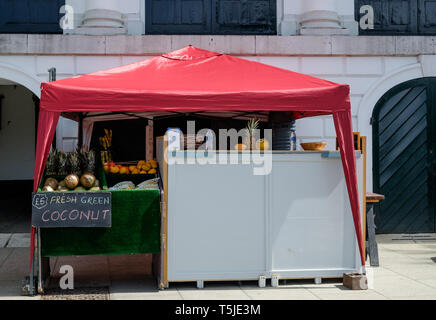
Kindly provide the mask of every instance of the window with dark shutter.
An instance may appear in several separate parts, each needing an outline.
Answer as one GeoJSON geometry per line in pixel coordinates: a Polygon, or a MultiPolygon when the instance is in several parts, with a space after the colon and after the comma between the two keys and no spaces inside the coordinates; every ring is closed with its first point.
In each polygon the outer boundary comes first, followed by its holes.
{"type": "Polygon", "coordinates": [[[65,4],[65,0],[0,0],[0,33],[62,33],[62,30],[59,25],[59,21],[62,15],[59,12],[61,7],[65,4]]]}
{"type": "Polygon", "coordinates": [[[276,33],[276,0],[161,0],[146,0],[146,34],[274,34],[276,33]]]}
{"type": "Polygon", "coordinates": [[[355,0],[355,10],[356,20],[359,21],[361,17],[360,8],[365,5],[370,5],[374,10],[374,29],[368,29],[364,30],[359,27],[359,34],[364,35],[432,35],[436,34],[436,0],[355,0]]]}

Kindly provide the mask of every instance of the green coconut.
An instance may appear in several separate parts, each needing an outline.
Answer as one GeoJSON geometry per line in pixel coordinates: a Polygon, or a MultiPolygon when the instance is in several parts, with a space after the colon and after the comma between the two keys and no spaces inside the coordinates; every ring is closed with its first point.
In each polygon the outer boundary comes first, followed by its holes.
{"type": "Polygon", "coordinates": [[[42,190],[44,192],[53,192],[55,191],[51,186],[47,185],[48,186],[44,186],[42,190]]]}
{"type": "Polygon", "coordinates": [[[87,173],[88,174],[83,174],[80,179],[80,184],[84,187],[88,189],[94,186],[94,184],[96,180],[95,176],[87,173]]]}
{"type": "Polygon", "coordinates": [[[69,191],[69,189],[65,186],[63,186],[59,185],[57,189],[57,191],[64,192],[69,191]]]}
{"type": "Polygon", "coordinates": [[[47,178],[44,184],[44,188],[45,186],[49,186],[54,190],[56,190],[58,186],[58,181],[54,178],[47,178]]]}
{"type": "Polygon", "coordinates": [[[79,177],[75,174],[71,174],[67,176],[64,181],[65,181],[66,186],[71,190],[76,188],[79,184],[79,177]]]}

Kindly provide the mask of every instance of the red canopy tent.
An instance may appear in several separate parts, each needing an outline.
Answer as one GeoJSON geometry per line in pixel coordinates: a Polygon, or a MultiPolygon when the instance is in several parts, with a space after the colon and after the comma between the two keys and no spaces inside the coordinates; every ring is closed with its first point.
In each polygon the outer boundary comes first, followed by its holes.
{"type": "MultiPolygon", "coordinates": [[[[189,46],[179,50],[136,63],[94,73],[42,84],[34,177],[34,191],[36,191],[42,177],[46,161],[61,113],[124,112],[183,112],[292,111],[294,118],[322,115],[333,115],[352,212],[362,265],[365,264],[363,249],[355,159],[348,85],[335,83],[267,65],[219,53],[204,50],[189,46]]],[[[31,262],[33,258],[35,230],[32,225],[31,252],[31,262]]]]}

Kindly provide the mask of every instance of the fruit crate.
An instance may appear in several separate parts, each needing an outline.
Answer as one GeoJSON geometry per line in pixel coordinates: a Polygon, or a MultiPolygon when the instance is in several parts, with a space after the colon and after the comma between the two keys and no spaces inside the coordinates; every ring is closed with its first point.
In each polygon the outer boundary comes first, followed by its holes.
{"type": "MultiPolygon", "coordinates": [[[[117,173],[105,172],[105,180],[109,188],[112,187],[118,183],[123,182],[129,181],[133,182],[136,186],[141,183],[147,180],[158,178],[158,174],[123,174],[117,173]]],[[[124,166],[136,165],[139,161],[130,161],[126,162],[118,162],[117,164],[124,166]]],[[[156,172],[158,172],[158,168],[156,168],[156,172]]]]}

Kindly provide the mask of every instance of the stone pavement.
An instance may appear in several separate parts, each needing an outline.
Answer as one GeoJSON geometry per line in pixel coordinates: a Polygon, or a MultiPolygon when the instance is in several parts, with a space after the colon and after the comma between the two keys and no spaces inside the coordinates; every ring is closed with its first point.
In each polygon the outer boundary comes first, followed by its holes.
{"type": "MultiPolygon", "coordinates": [[[[61,265],[68,264],[72,265],[75,271],[76,287],[108,287],[111,299],[117,300],[128,299],[171,299],[180,300],[184,299],[195,300],[207,299],[228,300],[253,300],[262,299],[305,300],[382,299],[429,299],[436,300],[436,234],[410,236],[404,235],[378,235],[381,268],[369,268],[368,273],[371,289],[364,291],[353,291],[343,287],[341,281],[336,279],[324,280],[322,284],[314,284],[312,280],[304,280],[280,281],[280,288],[259,288],[256,282],[205,282],[205,289],[197,289],[195,283],[181,283],[171,284],[169,289],[161,291],[156,289],[156,281],[150,276],[150,255],[110,256],[76,257],[67,257],[52,259],[51,264],[53,272],[51,286],[56,286],[59,276],[58,270],[61,265]]],[[[29,248],[23,247],[29,236],[25,234],[15,235],[0,235],[0,286],[0,299],[40,299],[40,297],[20,297],[21,280],[27,275],[27,264],[29,256],[29,248]]]]}

